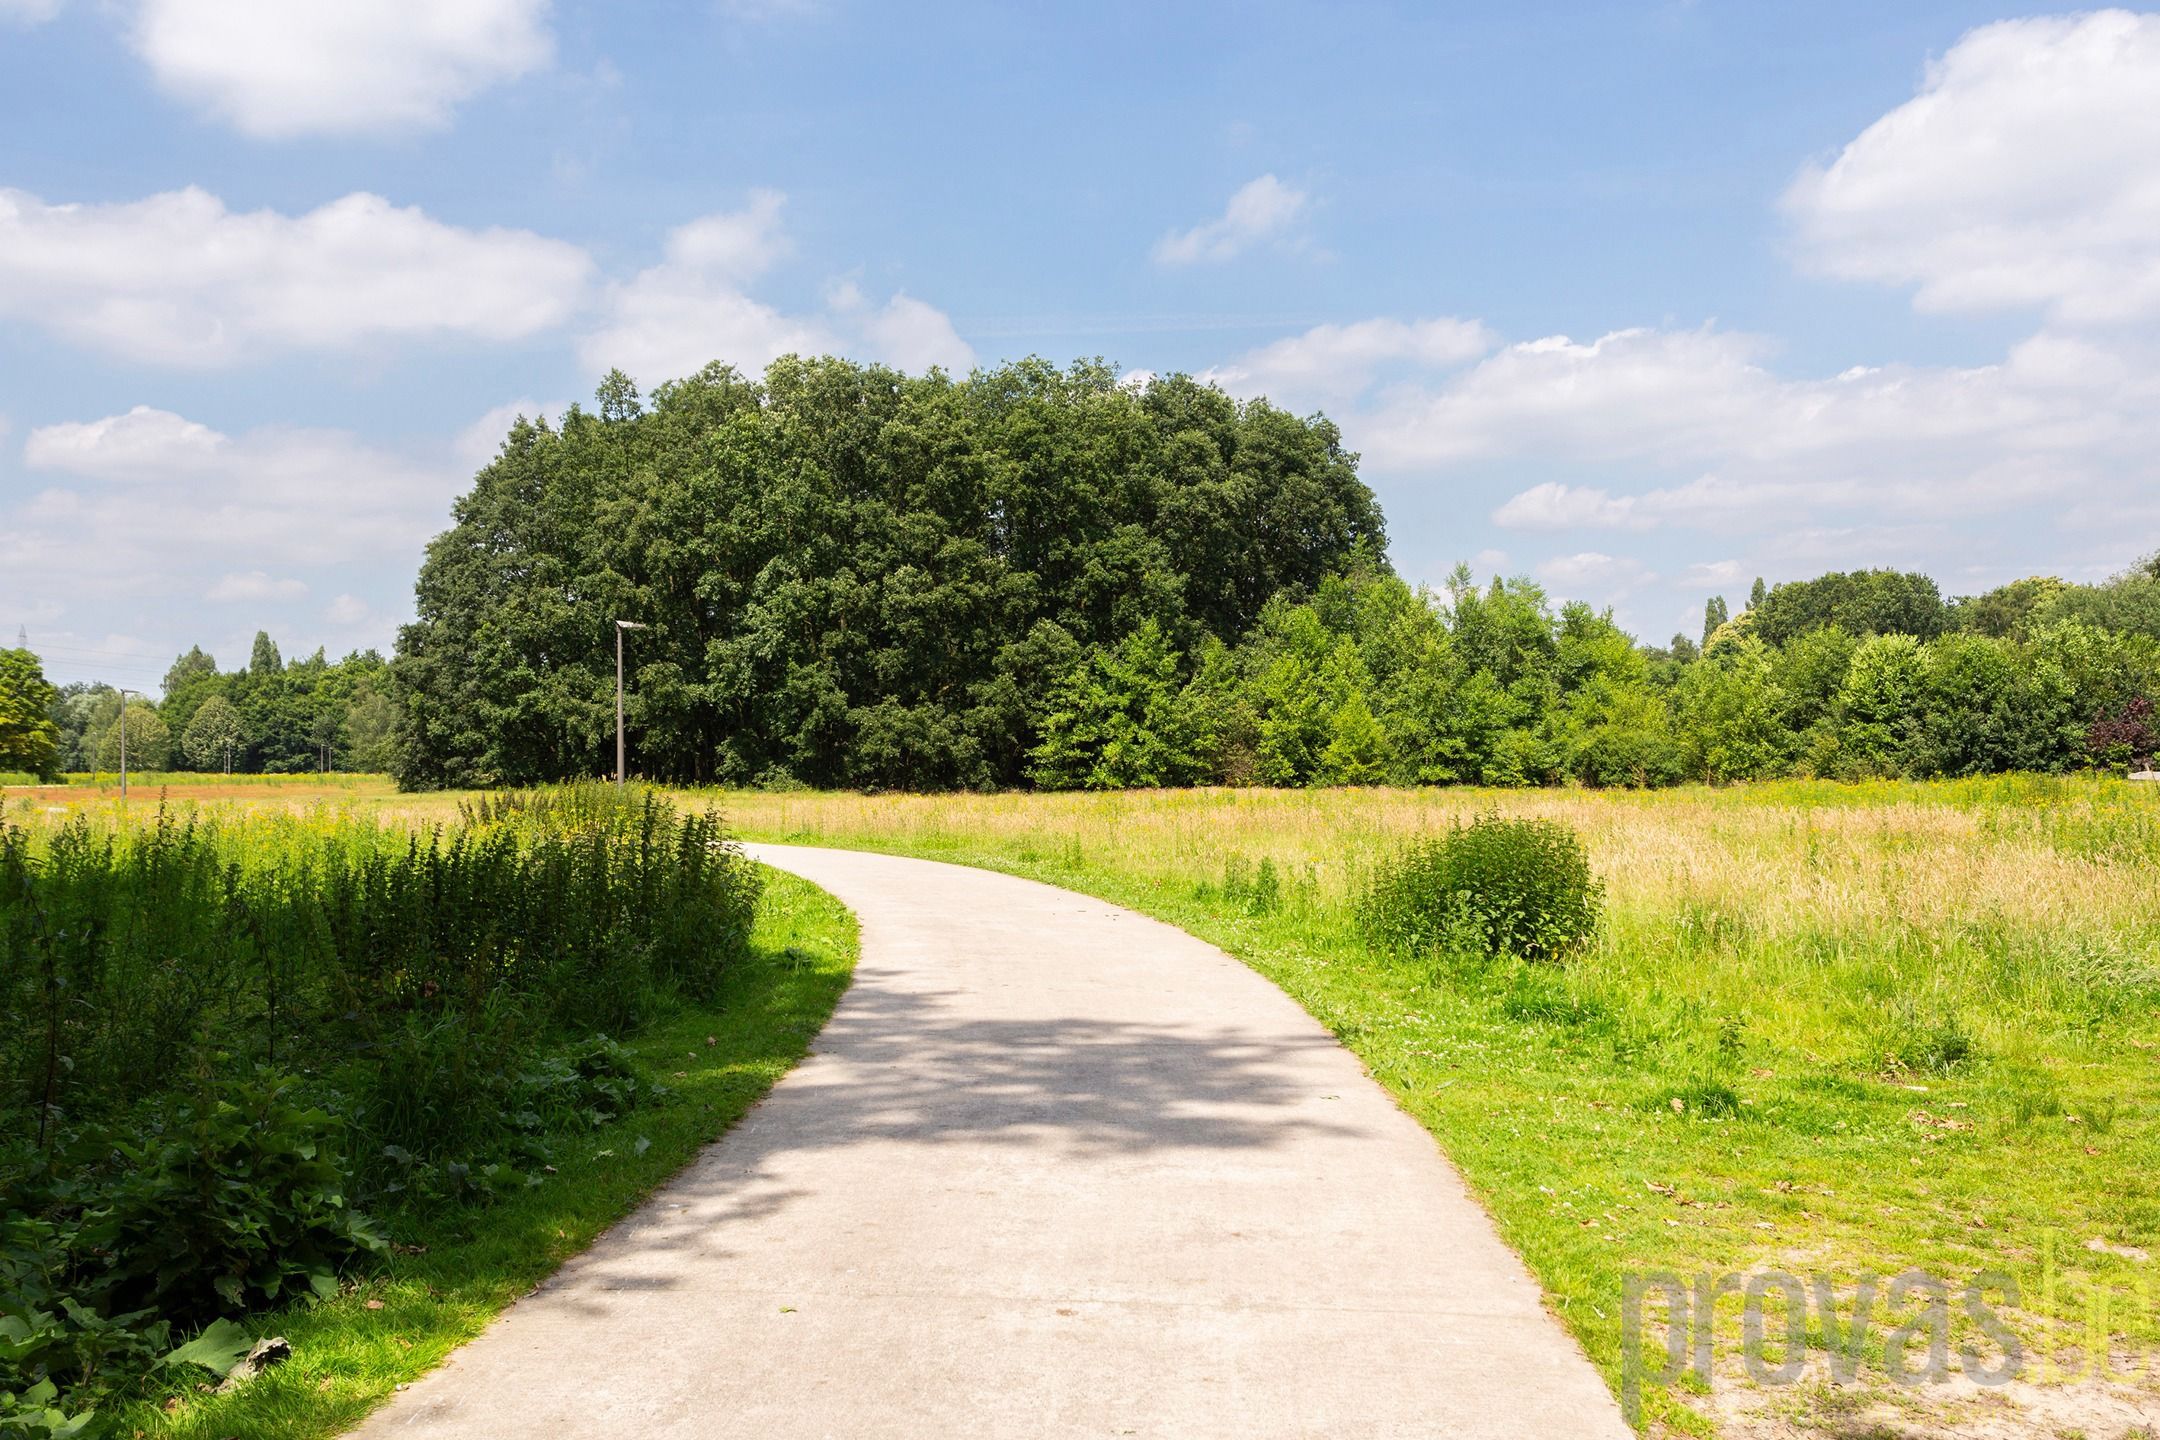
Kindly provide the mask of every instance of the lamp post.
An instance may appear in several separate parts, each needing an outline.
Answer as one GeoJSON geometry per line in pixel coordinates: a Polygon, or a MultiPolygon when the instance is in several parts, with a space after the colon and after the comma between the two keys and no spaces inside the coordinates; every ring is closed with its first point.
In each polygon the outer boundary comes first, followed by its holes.
{"type": "Polygon", "coordinates": [[[624,700],[624,632],[631,630],[639,630],[650,628],[644,623],[619,619],[615,621],[617,683],[616,688],[617,754],[616,781],[619,790],[623,785],[625,778],[624,700]]]}
{"type": "Polygon", "coordinates": [[[128,778],[126,732],[126,700],[130,696],[141,692],[122,687],[118,690],[121,706],[117,722],[119,730],[120,784],[120,797],[123,803],[127,799],[128,789],[128,778]]]}

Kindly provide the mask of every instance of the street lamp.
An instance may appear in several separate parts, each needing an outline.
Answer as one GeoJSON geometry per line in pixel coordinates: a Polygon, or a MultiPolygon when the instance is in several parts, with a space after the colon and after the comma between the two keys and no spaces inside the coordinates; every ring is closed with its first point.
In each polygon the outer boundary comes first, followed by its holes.
{"type": "Polygon", "coordinates": [[[624,704],[624,631],[649,629],[645,623],[616,619],[616,684],[617,753],[616,780],[619,789],[623,786],[625,777],[624,704]]]}
{"type": "Polygon", "coordinates": [[[125,802],[128,791],[128,780],[126,734],[126,699],[131,695],[137,695],[141,692],[122,687],[118,691],[122,706],[118,716],[120,772],[120,799],[125,802]]]}

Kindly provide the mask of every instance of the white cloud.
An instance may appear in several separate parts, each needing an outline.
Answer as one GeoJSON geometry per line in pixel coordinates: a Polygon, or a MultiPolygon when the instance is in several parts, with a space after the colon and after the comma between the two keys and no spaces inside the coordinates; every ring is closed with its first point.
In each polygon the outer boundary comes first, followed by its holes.
{"type": "Polygon", "coordinates": [[[173,413],[138,404],[126,413],[94,421],[60,423],[33,430],[25,442],[25,462],[31,469],[60,471],[104,479],[149,481],[201,473],[213,465],[228,444],[227,437],[206,426],[173,413]]]}
{"type": "Polygon", "coordinates": [[[1448,317],[1408,321],[1382,317],[1345,325],[1325,324],[1256,349],[1200,377],[1241,395],[1263,395],[1284,404],[1317,403],[1351,394],[1368,386],[1380,370],[1396,364],[1439,369],[1473,360],[1491,349],[1495,339],[1481,322],[1448,317]]]}
{"type": "MultiPolygon", "coordinates": [[[[135,648],[174,653],[195,642],[242,649],[255,626],[310,649],[321,640],[293,609],[317,580],[357,594],[382,586],[380,603],[398,603],[428,537],[448,524],[451,499],[465,481],[447,454],[405,454],[373,446],[344,431],[268,427],[227,435],[166,411],[140,407],[123,415],[34,429],[23,443],[24,468],[56,482],[13,505],[0,545],[0,606],[38,595],[77,596],[75,625],[154,637],[135,648]]],[[[350,628],[357,643],[387,645],[394,619],[373,609],[350,628]]]]}
{"type": "Polygon", "coordinates": [[[43,24],[56,16],[60,8],[60,0],[0,0],[0,23],[13,24],[28,27],[43,24]]]}
{"type": "Polygon", "coordinates": [[[164,89],[251,136],[267,138],[425,129],[446,124],[456,104],[489,87],[542,68],[552,60],[553,40],[546,23],[547,0],[175,0],[142,0],[131,34],[132,45],[164,89]]]}
{"type": "Polygon", "coordinates": [[[745,281],[764,273],[791,248],[780,223],[786,197],[777,191],[762,189],[752,192],[748,205],[740,212],[719,212],[700,217],[675,228],[667,237],[665,248],[668,265],[706,277],[745,281]]]}
{"type": "Polygon", "coordinates": [[[2137,321],[2160,313],[2160,56],[2160,17],[2112,10],[2076,16],[2006,21],[1971,31],[1932,67],[1916,97],[1873,123],[1828,165],[1805,169],[1784,197],[1806,259],[1827,275],[1916,286],[1915,303],[1926,311],[1965,311],[2020,307],[2046,309],[2058,322],[2083,324],[2137,321]]]}
{"type": "Polygon", "coordinates": [[[456,433],[451,443],[451,452],[467,474],[477,472],[495,459],[512,426],[520,416],[535,421],[560,415],[569,409],[568,402],[544,403],[522,398],[493,407],[456,433]]]}
{"type": "Polygon", "coordinates": [[[1272,174],[1265,174],[1240,187],[1231,197],[1223,214],[1186,230],[1169,232],[1155,245],[1154,258],[1160,263],[1171,265],[1226,261],[1235,258],[1258,243],[1284,235],[1306,210],[1310,197],[1304,192],[1288,185],[1272,174]]]}
{"type": "Polygon", "coordinates": [[[668,232],[662,262],[608,288],[602,325],[580,339],[580,357],[590,371],[621,368],[646,386],[691,375],[716,359],[754,376],[782,354],[852,353],[916,372],[935,365],[962,372],[974,364],[974,354],[943,311],[914,297],[898,293],[881,306],[871,304],[852,277],[828,285],[824,314],[793,315],[748,294],[744,287],[789,251],[781,225],[782,195],[761,190],[743,210],[700,217],[668,232]]]}
{"type": "Polygon", "coordinates": [[[1693,563],[1677,579],[1676,584],[1682,589],[1717,590],[1737,584],[1742,580],[1744,572],[1740,562],[1732,559],[1693,563]]]}
{"type": "Polygon", "coordinates": [[[1469,562],[1474,572],[1482,574],[1487,573],[1497,574],[1506,571],[1511,559],[1506,551],[1488,548],[1476,553],[1469,562]]]}
{"type": "Polygon", "coordinates": [[[1638,511],[1638,501],[1633,497],[1614,497],[1601,488],[1547,481],[1517,494],[1492,513],[1494,522],[1509,529],[1554,530],[1579,528],[1646,529],[1656,522],[1638,511]]]}
{"type": "Polygon", "coordinates": [[[1954,487],[1963,507],[2026,500],[2108,465],[2156,428],[2147,411],[2160,370],[2138,351],[2046,343],[2019,347],[1998,364],[1971,367],[1861,366],[1829,379],[1784,378],[1766,366],[1767,346],[1757,338],[1707,330],[1628,330],[1584,344],[1560,337],[1508,346],[1469,370],[1375,396],[1349,437],[1376,468],[1401,472],[1498,459],[1694,469],[1695,478],[1633,499],[1550,481],[1503,505],[1509,522],[1533,528],[1641,526],[1676,513],[1700,516],[1744,511],[1773,499],[1858,499],[1877,504],[1941,505],[1954,487]]]}
{"type": "Polygon", "coordinates": [[[859,324],[868,356],[908,372],[922,372],[938,366],[950,372],[964,373],[974,365],[975,352],[958,334],[949,317],[937,308],[903,293],[895,295],[885,306],[864,316],[859,324]]]}
{"type": "Polygon", "coordinates": [[[204,598],[212,602],[254,602],[297,599],[304,596],[309,589],[305,583],[293,578],[276,578],[261,570],[225,574],[205,592],[204,598]]]}
{"type": "MultiPolygon", "coordinates": [[[[224,433],[167,411],[139,407],[125,414],[34,429],[21,445],[26,484],[12,492],[7,524],[0,526],[0,614],[39,617],[35,606],[55,596],[66,602],[67,620],[38,639],[114,651],[99,635],[127,633],[131,652],[169,657],[193,643],[241,655],[258,625],[287,646],[312,650],[329,635],[340,645],[389,647],[399,618],[409,613],[410,585],[428,539],[450,525],[453,498],[470,486],[470,472],[455,434],[408,449],[371,444],[347,431],[274,426],[224,433]],[[315,593],[334,597],[318,609],[300,604],[315,593]]],[[[163,672],[163,660],[131,662],[147,682],[163,672]]],[[[100,669],[88,663],[71,669],[79,675],[100,669]]]]}
{"type": "Polygon", "coordinates": [[[1611,602],[1654,582],[1658,577],[1638,560],[1592,551],[1547,559],[1535,567],[1534,575],[1569,599],[1594,597],[1611,602]]]}
{"type": "Polygon", "coordinates": [[[385,339],[517,340],[564,323],[584,299],[592,262],[579,247],[521,230],[458,228],[365,192],[349,195],[303,215],[229,212],[217,197],[193,187],[124,204],[50,205],[22,191],[0,190],[0,315],[30,321],[68,340],[135,360],[167,365],[214,366],[288,351],[335,349],[385,339]]]}

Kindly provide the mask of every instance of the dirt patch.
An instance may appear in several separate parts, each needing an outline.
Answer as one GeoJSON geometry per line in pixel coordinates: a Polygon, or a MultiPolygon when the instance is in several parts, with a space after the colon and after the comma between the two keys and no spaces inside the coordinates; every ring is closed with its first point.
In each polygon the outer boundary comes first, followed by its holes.
{"type": "Polygon", "coordinates": [[[1680,1397],[1693,1411],[1711,1421],[1723,1440],[2039,1440],[2156,1440],[2160,1435],[2160,1389],[2149,1383],[2121,1384],[2087,1378],[2047,1386],[2020,1380],[1986,1387],[1961,1374],[1923,1387],[1905,1388],[1878,1382],[1838,1383],[1824,1365],[1812,1359],[1801,1379],[1786,1387],[1754,1386],[1742,1373],[1720,1374],[1709,1395],[1680,1397]]]}

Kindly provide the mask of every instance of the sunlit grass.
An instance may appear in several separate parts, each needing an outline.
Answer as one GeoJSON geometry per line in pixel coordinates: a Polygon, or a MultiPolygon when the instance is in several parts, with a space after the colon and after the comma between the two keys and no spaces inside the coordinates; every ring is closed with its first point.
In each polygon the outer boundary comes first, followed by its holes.
{"type": "MultiPolygon", "coordinates": [[[[1094,795],[867,796],[794,792],[703,792],[746,837],[882,849],[990,866],[1063,884],[1159,915],[1239,954],[1339,1034],[1457,1162],[1596,1363],[1618,1380],[1620,1277],[1631,1269],[1721,1273],[1776,1266],[1846,1282],[1920,1266],[1960,1282],[1993,1270],[2019,1283],[2027,1329],[2061,1373],[2081,1373],[2091,1323],[2120,1351],[2150,1358],[2160,1346],[2159,1266],[2087,1244],[2160,1253],[2160,787],[2107,779],[2006,777],[1926,784],[1797,782],[1642,793],[1472,790],[1184,791],[1094,795]],[[1580,832],[1609,896],[1600,938],[1565,970],[1451,969],[1374,956],[1352,931],[1349,904],[1377,863],[1407,838],[1486,812],[1556,818],[1580,832]],[[1281,881],[1278,904],[1255,905],[1250,881],[1265,861],[1281,881]]],[[[273,803],[415,823],[455,816],[456,796],[399,796],[381,782],[314,794],[295,788],[273,803]]],[[[1699,1432],[1708,1422],[1653,1396],[1652,1415],[1699,1432]]],[[[1737,1298],[1721,1310],[1724,1343],[1738,1335],[1737,1298]]],[[[117,815],[108,796],[83,801],[90,814],[117,815]]]]}
{"type": "MultiPolygon", "coordinates": [[[[753,838],[863,846],[992,866],[1085,890],[1163,917],[1228,948],[1276,981],[1345,1041],[1457,1162],[1597,1364],[1618,1381],[1623,1272],[1727,1273],[1776,1266],[1847,1282],[1919,1266],[1961,1283],[1986,1270],[2017,1279],[2034,1333],[2067,1335],[2041,1318],[2085,1327],[2102,1292],[2114,1342],[2149,1355],[2160,1331],[2147,1265],[2087,1245],[2160,1249],[2160,794],[2115,780],[2009,778],[1934,784],[1790,784],[1645,793],[1441,791],[1237,791],[926,797],[734,793],[720,799],[734,826],[753,838]],[[1595,946],[1565,969],[1451,969],[1375,956],[1353,934],[1349,904],[1377,862],[1406,838],[1485,812],[1552,817],[1579,830],[1608,889],[1607,923],[1595,946]],[[1283,881],[1279,907],[1256,914],[1245,882],[1265,860],[1283,881]]],[[[1684,1429],[1704,1426],[1666,1401],[1651,1408],[1684,1429]]],[[[1738,1336],[1738,1298],[1722,1314],[1724,1343],[1738,1336]]]]}

